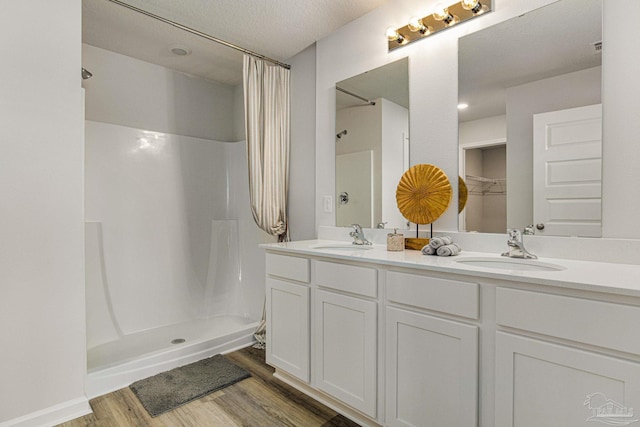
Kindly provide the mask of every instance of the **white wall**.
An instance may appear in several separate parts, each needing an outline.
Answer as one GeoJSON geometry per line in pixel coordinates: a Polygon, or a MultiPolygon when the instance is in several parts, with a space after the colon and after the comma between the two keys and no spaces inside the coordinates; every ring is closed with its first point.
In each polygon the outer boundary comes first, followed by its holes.
{"type": "MultiPolygon", "coordinates": [[[[384,35],[385,28],[391,25],[404,25],[412,15],[426,14],[427,10],[435,4],[437,0],[404,0],[388,3],[343,27],[317,43],[316,204],[317,225],[334,225],[333,215],[322,213],[321,197],[333,191],[333,141],[335,96],[334,87],[336,82],[407,56],[409,56],[410,104],[411,163],[432,163],[442,167],[449,176],[457,175],[457,38],[551,3],[556,0],[504,0],[497,3],[494,11],[479,18],[389,53],[384,35]]],[[[621,185],[640,185],[640,170],[631,165],[640,163],[640,147],[634,143],[640,133],[640,121],[634,118],[634,111],[640,110],[637,77],[640,72],[640,58],[630,54],[629,47],[640,41],[640,31],[633,22],[640,16],[640,3],[634,0],[612,0],[613,7],[604,10],[603,39],[611,48],[603,52],[603,69],[604,129],[603,178],[604,188],[603,235],[640,238],[640,230],[631,219],[640,215],[640,200],[630,203],[619,189],[621,185]]],[[[435,230],[457,230],[457,216],[451,208],[434,225],[435,230]]]]}
{"type": "Polygon", "coordinates": [[[238,109],[235,104],[243,98],[237,94],[238,90],[234,87],[195,77],[163,67],[89,45],[82,44],[82,65],[93,73],[93,77],[82,83],[87,92],[86,101],[86,119],[89,120],[121,125],[135,128],[222,141],[238,141],[244,133],[244,129],[235,123],[238,109]]]}
{"type": "Polygon", "coordinates": [[[603,237],[640,238],[640,228],[637,224],[637,219],[640,215],[640,199],[634,189],[640,188],[640,146],[639,142],[640,126],[638,115],[640,108],[640,91],[638,79],[640,75],[640,55],[632,54],[632,47],[640,44],[640,30],[637,24],[640,17],[640,3],[636,0],[607,0],[603,15],[604,36],[603,41],[603,86],[603,237]]]}
{"type": "Polygon", "coordinates": [[[314,189],[315,175],[315,127],[316,113],[315,109],[316,85],[316,48],[315,43],[292,58],[288,62],[291,66],[291,118],[289,201],[288,206],[290,235],[293,240],[313,239],[316,235],[315,214],[315,202],[316,198],[314,189]]]}
{"type": "Polygon", "coordinates": [[[386,228],[406,228],[406,221],[398,209],[395,195],[398,184],[402,176],[408,167],[408,162],[404,163],[408,156],[408,146],[407,141],[409,129],[409,113],[407,109],[386,99],[379,99],[382,106],[382,117],[381,165],[381,192],[380,196],[381,204],[381,218],[375,222],[386,222],[386,228]]]}
{"type": "Polygon", "coordinates": [[[602,67],[592,68],[537,81],[506,89],[507,119],[507,175],[509,180],[507,191],[507,227],[520,229],[533,222],[533,114],[601,103],[601,89],[602,67]]]}
{"type": "Polygon", "coordinates": [[[506,115],[501,115],[459,123],[459,145],[465,145],[473,143],[487,142],[506,139],[507,134],[506,121],[506,115]]]}
{"type": "Polygon", "coordinates": [[[85,356],[85,330],[83,256],[83,112],[80,77],[81,61],[81,2],[77,0],[3,2],[0,23],[4,36],[0,42],[0,51],[5,59],[0,70],[0,80],[3,84],[0,106],[0,147],[0,193],[3,199],[0,214],[0,357],[0,424],[32,423],[50,425],[62,418],[73,418],[90,410],[84,394],[85,356]]]}

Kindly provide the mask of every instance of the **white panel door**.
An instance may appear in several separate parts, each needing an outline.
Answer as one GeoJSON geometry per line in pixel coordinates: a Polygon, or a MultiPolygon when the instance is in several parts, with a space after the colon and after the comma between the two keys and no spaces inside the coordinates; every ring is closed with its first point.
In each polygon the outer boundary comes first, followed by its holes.
{"type": "Polygon", "coordinates": [[[336,156],[336,226],[348,226],[354,223],[358,223],[367,228],[372,228],[374,220],[373,193],[374,189],[373,174],[373,150],[368,150],[359,152],[344,154],[336,156]],[[340,195],[345,192],[348,196],[348,202],[341,201],[340,195]]]}
{"type": "Polygon", "coordinates": [[[305,382],[310,382],[310,333],[309,329],[310,303],[310,291],[308,287],[271,278],[267,278],[266,297],[266,363],[283,370],[305,382]]]}
{"type": "Polygon", "coordinates": [[[371,417],[376,418],[377,380],[376,356],[377,352],[377,302],[370,301],[321,290],[317,290],[315,296],[315,324],[314,328],[316,343],[314,363],[316,375],[317,388],[371,417]]]}
{"type": "Polygon", "coordinates": [[[386,331],[386,426],[434,426],[471,427],[477,425],[478,405],[478,328],[475,326],[392,308],[386,308],[386,331]]]}
{"type": "Polygon", "coordinates": [[[538,114],[534,115],[534,168],[533,172],[534,186],[534,220],[536,224],[544,224],[544,229],[535,232],[550,235],[596,237],[601,236],[601,205],[602,109],[601,104],[538,114]]]}
{"type": "Polygon", "coordinates": [[[632,414],[640,408],[640,364],[586,351],[510,334],[498,332],[496,338],[495,427],[556,427],[602,425],[627,425],[637,422],[640,416],[632,414]]]}

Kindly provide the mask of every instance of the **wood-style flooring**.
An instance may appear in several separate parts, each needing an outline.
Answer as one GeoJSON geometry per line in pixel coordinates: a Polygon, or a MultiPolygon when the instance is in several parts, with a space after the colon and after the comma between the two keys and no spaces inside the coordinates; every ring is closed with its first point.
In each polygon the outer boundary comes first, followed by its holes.
{"type": "Polygon", "coordinates": [[[287,426],[304,427],[358,427],[358,425],[272,376],[274,369],[265,364],[264,351],[249,347],[226,355],[230,360],[252,373],[251,377],[161,415],[152,419],[128,387],[91,400],[92,414],[59,425],[59,427],[112,427],[116,426],[187,427],[211,426],[232,427],[238,426],[255,427],[287,426]]]}

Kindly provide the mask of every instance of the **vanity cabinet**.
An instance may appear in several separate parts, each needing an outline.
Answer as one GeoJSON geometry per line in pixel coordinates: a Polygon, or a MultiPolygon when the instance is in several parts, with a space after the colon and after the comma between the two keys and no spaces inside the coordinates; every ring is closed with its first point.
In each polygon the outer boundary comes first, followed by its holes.
{"type": "Polygon", "coordinates": [[[363,426],[560,427],[603,424],[616,425],[636,424],[640,402],[640,297],[612,291],[565,277],[568,282],[510,273],[493,274],[457,269],[443,260],[405,252],[401,262],[397,253],[367,251],[367,256],[289,250],[267,247],[267,362],[276,367],[276,376],[363,426]]]}
{"type": "Polygon", "coordinates": [[[266,312],[267,316],[266,345],[266,362],[275,367],[282,370],[307,383],[310,381],[310,312],[309,259],[273,254],[268,254],[266,261],[266,312]]]}
{"type": "MultiPolygon", "coordinates": [[[[557,427],[589,425],[589,421],[600,421],[610,425],[626,425],[603,422],[607,420],[624,421],[623,416],[629,408],[637,408],[640,401],[640,364],[592,352],[498,331],[496,338],[496,373],[495,384],[496,396],[495,415],[495,427],[557,427]],[[608,411],[614,416],[608,418],[604,416],[608,411]]],[[[628,419],[637,421],[637,416],[628,419]]]]}
{"type": "Polygon", "coordinates": [[[386,381],[385,393],[386,411],[386,425],[402,427],[427,425],[464,427],[477,425],[478,401],[478,326],[457,321],[438,317],[437,312],[472,318],[478,318],[478,284],[437,278],[421,275],[390,271],[387,275],[386,286],[387,294],[386,321],[386,361],[385,365],[386,381]]]}
{"type": "Polygon", "coordinates": [[[314,290],[315,312],[313,327],[315,338],[314,364],[315,368],[315,383],[318,388],[352,407],[373,418],[377,415],[376,407],[377,391],[377,336],[378,286],[376,269],[368,267],[342,264],[318,260],[314,262],[315,272],[314,283],[318,288],[314,290]]]}
{"type": "Polygon", "coordinates": [[[394,308],[386,308],[386,315],[386,426],[455,426],[464,427],[477,425],[477,390],[478,386],[477,327],[424,314],[411,312],[394,308]]]}
{"type": "Polygon", "coordinates": [[[497,287],[496,292],[496,323],[505,330],[496,332],[495,357],[495,422],[496,427],[526,427],[540,426],[559,427],[591,424],[587,421],[597,421],[611,425],[625,425],[639,417],[633,415],[633,408],[640,409],[640,363],[616,357],[617,350],[629,353],[629,357],[640,354],[637,329],[640,313],[640,307],[624,304],[526,290],[497,287]]]}
{"type": "Polygon", "coordinates": [[[377,358],[377,302],[321,290],[315,292],[315,362],[316,384],[319,389],[373,418],[376,418],[377,358]]]}

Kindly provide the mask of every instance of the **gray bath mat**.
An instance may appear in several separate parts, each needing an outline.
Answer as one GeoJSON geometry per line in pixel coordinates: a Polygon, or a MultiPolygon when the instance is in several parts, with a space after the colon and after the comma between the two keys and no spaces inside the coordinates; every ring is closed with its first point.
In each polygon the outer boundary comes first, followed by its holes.
{"type": "Polygon", "coordinates": [[[234,364],[221,355],[215,356],[134,382],[130,387],[150,415],[154,417],[215,391],[237,382],[250,376],[248,372],[234,364]]]}

